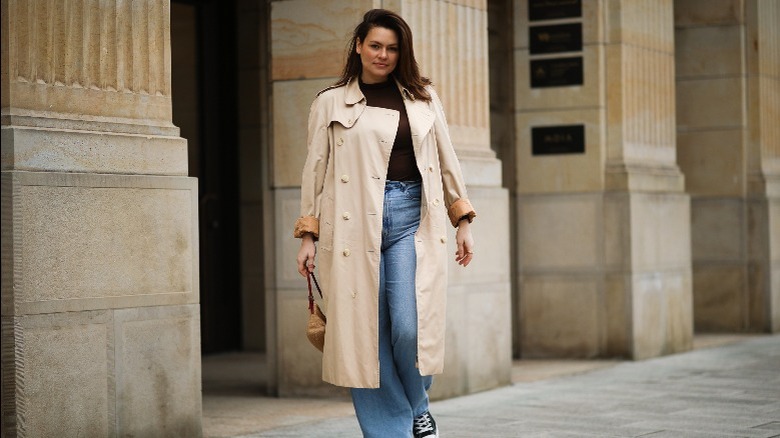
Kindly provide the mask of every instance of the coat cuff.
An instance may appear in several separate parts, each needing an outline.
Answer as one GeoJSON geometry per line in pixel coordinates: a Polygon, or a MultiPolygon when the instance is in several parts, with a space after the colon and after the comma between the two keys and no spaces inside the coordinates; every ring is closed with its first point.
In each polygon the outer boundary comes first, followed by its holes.
{"type": "Polygon", "coordinates": [[[294,232],[294,238],[300,238],[306,233],[311,233],[316,240],[319,234],[319,223],[318,219],[313,216],[305,216],[297,219],[295,223],[294,232]]]}
{"type": "Polygon", "coordinates": [[[469,200],[464,198],[461,198],[456,201],[449,207],[448,214],[453,227],[457,227],[459,220],[464,216],[468,216],[469,223],[471,223],[476,215],[476,213],[473,208],[469,200]]]}

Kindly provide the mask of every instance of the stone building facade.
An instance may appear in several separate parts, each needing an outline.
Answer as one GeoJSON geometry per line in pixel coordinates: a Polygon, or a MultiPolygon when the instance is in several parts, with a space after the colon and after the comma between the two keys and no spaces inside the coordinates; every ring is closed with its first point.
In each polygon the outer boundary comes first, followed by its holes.
{"type": "Polygon", "coordinates": [[[266,393],[279,396],[333,393],[319,378],[319,355],[301,335],[307,317],[305,284],[293,268],[297,244],[290,231],[298,212],[300,171],[305,157],[305,123],[311,99],[338,76],[347,38],[364,11],[377,6],[395,10],[411,23],[421,70],[432,78],[442,98],[471,198],[480,215],[474,226],[478,257],[468,269],[450,266],[446,370],[434,386],[434,398],[450,397],[508,384],[512,357],[617,357],[640,359],[689,350],[694,331],[780,332],[780,3],[775,0],[193,0],[2,0],[2,436],[198,436],[201,432],[201,356],[230,351],[261,352],[266,393]]]}

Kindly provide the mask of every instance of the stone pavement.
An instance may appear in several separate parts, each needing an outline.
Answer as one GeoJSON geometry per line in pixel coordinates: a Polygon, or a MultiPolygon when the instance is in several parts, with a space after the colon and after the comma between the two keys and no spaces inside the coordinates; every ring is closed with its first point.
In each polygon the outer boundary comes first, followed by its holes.
{"type": "MultiPolygon", "coordinates": [[[[651,437],[692,437],[780,437],[780,335],[755,337],[733,344],[637,362],[614,362],[611,366],[580,374],[512,385],[504,388],[432,403],[431,410],[439,425],[441,437],[651,437]]],[[[289,424],[257,432],[233,436],[258,437],[361,437],[359,428],[347,401],[318,400],[319,409],[309,401],[298,405],[299,418],[290,420],[289,424]]],[[[209,434],[207,423],[208,402],[204,397],[204,433],[209,434]]]]}

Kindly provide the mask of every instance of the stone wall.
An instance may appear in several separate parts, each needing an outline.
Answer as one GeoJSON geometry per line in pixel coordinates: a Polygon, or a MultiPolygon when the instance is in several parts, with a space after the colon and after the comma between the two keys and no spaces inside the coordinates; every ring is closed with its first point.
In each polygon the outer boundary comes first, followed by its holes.
{"type": "Polygon", "coordinates": [[[674,55],[671,1],[614,2],[610,1],[582,1],[582,16],[530,22],[528,1],[515,0],[516,144],[519,298],[516,314],[520,321],[520,354],[524,357],[581,357],[616,356],[643,358],[690,349],[692,337],[689,210],[688,197],[682,190],[684,181],[675,161],[674,110],[674,55]],[[530,60],[550,59],[557,55],[531,55],[528,26],[581,23],[583,48],[565,55],[582,57],[583,84],[532,88],[530,60]],[[582,124],[584,131],[584,152],[546,155],[533,154],[531,128],[582,124]]]}
{"type": "Polygon", "coordinates": [[[780,104],[778,41],[780,10],[775,1],[721,1],[716,9],[708,1],[675,1],[678,153],[680,164],[687,177],[686,189],[692,196],[692,248],[694,264],[694,313],[697,331],[778,331],[778,231],[780,227],[776,214],[778,199],[780,140],[777,121],[780,104]]]}
{"type": "Polygon", "coordinates": [[[187,177],[187,145],[171,122],[169,20],[167,1],[67,3],[57,7],[52,3],[2,0],[2,436],[100,436],[165,434],[197,437],[201,432],[197,187],[196,181],[187,177]]]}

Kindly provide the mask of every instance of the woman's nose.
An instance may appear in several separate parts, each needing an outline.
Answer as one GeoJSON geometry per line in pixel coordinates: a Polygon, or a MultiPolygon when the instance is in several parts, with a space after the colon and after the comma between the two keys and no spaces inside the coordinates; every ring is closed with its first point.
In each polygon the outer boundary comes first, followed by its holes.
{"type": "Polygon", "coordinates": [[[382,58],[386,58],[387,56],[387,49],[384,48],[380,50],[379,56],[382,58]]]}

